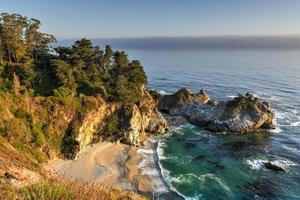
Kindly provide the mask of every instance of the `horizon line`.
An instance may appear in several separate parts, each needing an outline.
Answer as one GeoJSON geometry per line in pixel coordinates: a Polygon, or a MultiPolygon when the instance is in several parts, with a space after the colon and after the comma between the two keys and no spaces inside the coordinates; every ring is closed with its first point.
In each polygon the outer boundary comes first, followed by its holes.
{"type": "Polygon", "coordinates": [[[63,38],[58,37],[57,40],[76,40],[84,38],[91,40],[103,39],[107,40],[120,39],[151,39],[160,38],[158,39],[168,38],[172,39],[173,38],[217,38],[281,38],[291,38],[293,37],[300,38],[300,33],[296,33],[292,34],[278,34],[274,35],[270,34],[266,35],[267,34],[248,35],[237,35],[239,34],[233,35],[210,35],[190,36],[186,35],[176,36],[139,36],[119,37],[84,37],[86,36],[78,37],[63,38]]]}

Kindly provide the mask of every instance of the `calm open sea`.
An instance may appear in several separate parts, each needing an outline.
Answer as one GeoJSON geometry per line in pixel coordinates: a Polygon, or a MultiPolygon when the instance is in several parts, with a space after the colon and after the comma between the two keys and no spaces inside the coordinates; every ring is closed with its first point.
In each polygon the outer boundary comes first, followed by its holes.
{"type": "Polygon", "coordinates": [[[168,139],[159,139],[157,153],[162,174],[169,187],[188,199],[282,199],[287,200],[300,199],[300,51],[256,51],[252,50],[238,51],[193,51],[127,50],[131,59],[139,59],[143,64],[149,79],[148,87],[155,89],[163,93],[173,93],[184,86],[196,92],[203,88],[213,98],[219,100],[231,99],[239,93],[251,92],[261,99],[269,101],[276,114],[277,129],[269,132],[265,131],[251,134],[236,136],[227,136],[210,133],[202,129],[188,124],[168,132],[168,139]],[[287,172],[274,172],[266,169],[261,165],[265,160],[283,167],[287,172]],[[198,142],[196,147],[188,148],[186,143],[190,141],[198,142]]]}

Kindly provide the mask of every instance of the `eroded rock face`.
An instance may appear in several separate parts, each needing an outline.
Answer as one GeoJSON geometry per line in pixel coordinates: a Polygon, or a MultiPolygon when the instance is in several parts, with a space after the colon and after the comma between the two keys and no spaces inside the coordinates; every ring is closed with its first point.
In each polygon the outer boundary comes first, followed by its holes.
{"type": "Polygon", "coordinates": [[[139,108],[141,113],[144,126],[146,132],[153,133],[165,133],[169,128],[167,121],[156,107],[156,103],[155,101],[146,89],[142,88],[142,93],[143,97],[139,103],[138,102],[138,106],[139,108]]]}
{"type": "Polygon", "coordinates": [[[141,144],[141,137],[145,132],[152,133],[163,133],[167,131],[169,127],[167,122],[163,116],[156,107],[155,101],[144,87],[141,87],[141,100],[136,104],[125,104],[109,103],[100,98],[96,99],[93,99],[94,103],[92,108],[86,110],[75,118],[71,123],[64,139],[65,142],[63,146],[63,150],[65,157],[73,159],[76,155],[85,145],[100,141],[120,141],[124,143],[137,146],[141,144]],[[105,134],[105,128],[108,123],[113,123],[109,125],[116,127],[116,133],[105,134]],[[109,118],[113,115],[115,115],[115,122],[109,122],[109,118]]]}
{"type": "Polygon", "coordinates": [[[81,148],[86,145],[91,143],[95,137],[95,133],[96,134],[102,130],[105,125],[105,119],[113,113],[118,107],[118,105],[112,103],[108,103],[101,99],[97,102],[97,106],[96,109],[94,109],[86,113],[79,129],[79,132],[76,138],[76,139],[79,143],[81,148]]]}
{"type": "Polygon", "coordinates": [[[125,132],[124,130],[124,134],[121,139],[122,142],[125,143],[133,145],[139,145],[140,141],[140,134],[144,133],[144,126],[142,118],[142,114],[141,114],[140,110],[137,105],[133,105],[132,107],[131,114],[131,118],[130,118],[127,126],[125,132]]]}
{"type": "Polygon", "coordinates": [[[241,133],[252,132],[258,129],[263,128],[269,129],[274,128],[273,122],[274,116],[269,103],[265,102],[261,102],[250,94],[240,95],[232,100],[227,102],[221,102],[214,104],[207,94],[203,92],[196,94],[196,98],[193,99],[193,95],[190,95],[187,90],[181,89],[173,95],[169,95],[166,97],[160,97],[158,101],[159,108],[163,111],[167,110],[170,115],[180,115],[185,117],[189,122],[198,126],[203,127],[211,131],[218,132],[241,133]],[[173,100],[170,100],[171,96],[173,100]]]}
{"type": "Polygon", "coordinates": [[[124,136],[121,140],[126,143],[134,145],[139,145],[141,141],[141,137],[145,132],[157,134],[165,133],[169,129],[168,124],[163,115],[159,112],[153,99],[146,89],[142,86],[141,91],[142,97],[139,103],[135,105],[133,105],[130,111],[131,112],[131,116],[129,120],[128,127],[124,128],[128,131],[125,131],[124,136]]]}

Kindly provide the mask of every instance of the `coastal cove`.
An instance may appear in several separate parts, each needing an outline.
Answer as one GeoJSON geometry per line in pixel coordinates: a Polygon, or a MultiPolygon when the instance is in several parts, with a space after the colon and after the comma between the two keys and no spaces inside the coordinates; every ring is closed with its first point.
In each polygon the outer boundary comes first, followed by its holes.
{"type": "Polygon", "coordinates": [[[276,130],[257,132],[259,133],[236,136],[225,136],[212,133],[191,125],[186,125],[176,128],[169,133],[168,140],[160,140],[158,152],[163,173],[170,186],[190,199],[252,199],[256,194],[258,199],[298,199],[300,195],[299,175],[300,171],[299,164],[300,148],[300,102],[300,68],[299,51],[183,51],[153,51],[128,49],[132,57],[140,57],[149,78],[149,87],[157,90],[162,94],[169,94],[175,92],[182,87],[189,88],[196,92],[203,88],[212,98],[222,100],[230,100],[239,93],[243,94],[250,92],[262,100],[269,101],[275,113],[276,130]],[[275,173],[266,169],[262,164],[267,161],[278,164],[286,169],[287,173],[275,173]],[[196,146],[191,148],[185,148],[186,143],[190,140],[195,140],[196,146]]]}
{"type": "Polygon", "coordinates": [[[261,100],[269,101],[275,113],[274,122],[276,126],[275,130],[263,131],[242,135],[225,135],[208,131],[190,124],[184,121],[172,126],[170,131],[165,135],[150,138],[153,148],[142,148],[137,151],[140,159],[135,163],[140,174],[147,177],[152,188],[156,188],[154,194],[157,197],[165,192],[173,191],[178,194],[178,198],[193,199],[254,199],[298,199],[300,192],[299,181],[298,177],[300,170],[299,156],[300,152],[299,137],[299,104],[297,100],[300,96],[299,90],[290,91],[292,87],[296,87],[300,84],[297,78],[300,73],[294,66],[300,65],[296,59],[285,62],[291,55],[286,52],[267,52],[263,51],[251,52],[246,56],[244,52],[199,52],[189,56],[186,62],[172,59],[165,60],[164,64],[153,63],[152,55],[156,54],[158,60],[173,57],[178,53],[173,51],[165,52],[151,52],[139,50],[133,50],[130,55],[136,56],[135,51],[142,59],[149,78],[149,87],[156,90],[162,94],[169,94],[177,91],[182,85],[192,89],[196,92],[203,88],[213,98],[217,100],[230,100],[239,93],[250,92],[261,100]],[[227,66],[214,66],[218,63],[205,63],[201,56],[206,55],[215,56],[216,53],[220,59],[232,59],[234,63],[227,63],[227,66]],[[272,163],[283,168],[286,172],[276,172],[265,168],[264,162],[272,163]],[[262,67],[257,67],[255,63],[251,63],[251,55],[261,58],[262,67]],[[236,63],[233,58],[238,57],[242,58],[241,54],[245,57],[241,63],[242,69],[233,67],[236,63]],[[191,64],[189,72],[183,72],[183,67],[191,64]],[[277,66],[269,61],[270,57],[278,61],[277,66]],[[270,76],[267,68],[279,74],[270,76]],[[294,70],[294,74],[285,73],[286,70],[294,70]],[[243,80],[244,85],[235,84],[243,80]],[[219,74],[214,72],[219,70],[219,74]],[[196,60],[195,55],[199,56],[196,60]]]}
{"type": "Polygon", "coordinates": [[[253,0],[237,1],[220,0],[158,1],[125,0],[119,1],[108,1],[10,0],[1,2],[0,13],[0,200],[300,200],[300,0],[270,1],[253,0]]]}

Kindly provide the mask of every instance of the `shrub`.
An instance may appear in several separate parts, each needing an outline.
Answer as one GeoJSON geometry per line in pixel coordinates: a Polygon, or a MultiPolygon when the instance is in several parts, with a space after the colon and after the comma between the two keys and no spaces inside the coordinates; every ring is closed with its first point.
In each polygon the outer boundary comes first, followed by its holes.
{"type": "Polygon", "coordinates": [[[32,122],[32,118],[31,114],[25,111],[21,108],[20,108],[16,110],[14,114],[16,116],[14,117],[26,119],[27,121],[31,123],[32,122]]]}
{"type": "Polygon", "coordinates": [[[53,90],[53,93],[55,97],[63,97],[74,96],[74,92],[68,88],[64,87],[60,87],[58,88],[53,90]]]}

